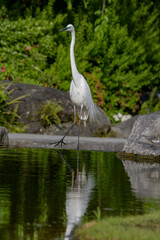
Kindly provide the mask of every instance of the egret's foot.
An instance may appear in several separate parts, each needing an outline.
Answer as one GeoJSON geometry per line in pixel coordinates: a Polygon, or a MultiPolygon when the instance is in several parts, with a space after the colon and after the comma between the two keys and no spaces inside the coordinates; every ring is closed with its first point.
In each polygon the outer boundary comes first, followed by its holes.
{"type": "Polygon", "coordinates": [[[56,142],[54,146],[56,146],[54,147],[58,146],[60,143],[62,148],[63,144],[66,145],[68,145],[63,141],[64,139],[63,138],[61,139],[57,142],[56,142]]]}
{"type": "Polygon", "coordinates": [[[54,144],[54,147],[58,146],[60,143],[62,148],[63,144],[66,145],[67,145],[63,140],[65,139],[63,138],[58,141],[53,143],[49,143],[51,144],[54,144]]]}

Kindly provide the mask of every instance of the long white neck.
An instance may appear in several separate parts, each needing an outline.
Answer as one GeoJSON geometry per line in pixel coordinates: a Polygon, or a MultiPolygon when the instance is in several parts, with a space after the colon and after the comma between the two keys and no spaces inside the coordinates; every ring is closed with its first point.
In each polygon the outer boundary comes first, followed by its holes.
{"type": "Polygon", "coordinates": [[[70,48],[70,53],[71,67],[73,80],[76,84],[76,80],[77,82],[80,76],[81,76],[77,69],[76,63],[75,60],[74,53],[75,37],[75,31],[73,31],[71,32],[72,38],[70,48]]]}

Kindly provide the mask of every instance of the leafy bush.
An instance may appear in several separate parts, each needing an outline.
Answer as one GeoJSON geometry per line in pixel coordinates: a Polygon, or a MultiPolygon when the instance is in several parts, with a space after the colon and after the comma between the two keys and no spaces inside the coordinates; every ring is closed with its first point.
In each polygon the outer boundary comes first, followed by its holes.
{"type": "MultiPolygon", "coordinates": [[[[58,22],[62,22],[65,16],[59,14],[54,20],[50,21],[47,17],[47,12],[43,11],[37,18],[28,17],[24,19],[20,18],[16,21],[10,20],[7,18],[1,20],[0,25],[0,67],[5,69],[0,75],[0,80],[8,79],[28,83],[33,83],[44,86],[50,79],[54,78],[48,74],[48,70],[55,59],[57,54],[58,37],[58,32],[56,24],[58,22]]],[[[54,86],[54,81],[49,84],[54,86]]]]}
{"type": "MultiPolygon", "coordinates": [[[[124,115],[129,114],[133,115],[139,113],[141,108],[141,98],[143,91],[151,91],[155,86],[160,92],[160,43],[159,20],[160,14],[157,6],[154,2],[144,1],[138,2],[135,0],[130,4],[129,0],[120,4],[118,0],[107,1],[89,0],[78,2],[74,0],[68,1],[49,0],[49,1],[28,2],[28,6],[26,11],[19,6],[18,18],[14,12],[8,11],[3,7],[0,12],[0,66],[1,70],[0,75],[0,80],[8,79],[10,80],[36,84],[43,86],[49,86],[68,91],[72,77],[71,72],[69,50],[71,38],[70,33],[59,33],[59,30],[64,27],[69,23],[73,23],[76,31],[75,57],[78,69],[85,77],[91,89],[94,101],[105,110],[110,119],[114,121],[113,116],[119,113],[124,115]]],[[[5,1],[3,5],[8,7],[5,1]]]]}
{"type": "Polygon", "coordinates": [[[12,100],[10,97],[11,92],[15,90],[14,89],[10,90],[8,90],[11,84],[8,84],[6,87],[5,84],[0,83],[0,126],[3,126],[7,128],[9,130],[7,131],[19,132],[23,132],[25,127],[23,126],[22,128],[22,124],[18,121],[16,121],[20,118],[17,113],[18,108],[18,104],[22,98],[26,97],[24,96],[22,96],[12,100]],[[8,107],[9,105],[17,103],[16,104],[16,106],[12,112],[8,107]]]}
{"type": "Polygon", "coordinates": [[[148,100],[142,104],[141,110],[140,113],[143,114],[147,114],[158,111],[160,110],[160,97],[158,97],[156,96],[157,88],[154,88],[151,93],[150,96],[149,100],[148,100]]]}
{"type": "Polygon", "coordinates": [[[59,115],[63,110],[63,108],[59,105],[58,101],[57,103],[53,103],[52,101],[47,101],[46,105],[42,107],[42,109],[39,114],[40,116],[41,121],[43,126],[45,127],[49,126],[53,124],[59,125],[61,122],[59,115]]]}
{"type": "MultiPolygon", "coordinates": [[[[150,31],[151,36],[147,36],[147,31],[152,25],[155,18],[155,12],[149,15],[148,12],[146,13],[147,17],[145,29],[143,38],[143,42],[139,38],[135,39],[131,36],[129,34],[127,26],[120,26],[119,19],[114,10],[110,9],[111,10],[106,13],[106,17],[108,17],[108,21],[105,25],[101,24],[101,32],[103,31],[103,34],[96,31],[95,34],[97,41],[96,40],[91,54],[99,55],[97,62],[103,74],[101,77],[101,81],[104,86],[105,90],[104,98],[105,104],[104,106],[109,116],[111,117],[119,112],[123,113],[128,113],[133,115],[139,112],[141,105],[141,96],[143,91],[147,89],[150,90],[156,85],[159,87],[158,81],[159,81],[159,63],[160,57],[158,52],[156,55],[158,60],[154,61],[154,67],[153,62],[148,60],[150,52],[147,51],[148,38],[152,39],[155,34],[158,35],[159,31],[156,23],[154,27],[154,31],[150,31]],[[153,68],[157,70],[157,72],[153,71],[153,68]],[[95,54],[95,48],[98,51],[95,54]],[[99,45],[99,49],[95,46],[99,45]]],[[[159,43],[156,38],[156,41],[150,42],[152,49],[159,49],[160,47],[159,43]]],[[[141,7],[137,11],[142,14],[144,14],[141,7]]],[[[144,7],[144,10],[147,11],[149,7],[148,8],[144,7]]]]}

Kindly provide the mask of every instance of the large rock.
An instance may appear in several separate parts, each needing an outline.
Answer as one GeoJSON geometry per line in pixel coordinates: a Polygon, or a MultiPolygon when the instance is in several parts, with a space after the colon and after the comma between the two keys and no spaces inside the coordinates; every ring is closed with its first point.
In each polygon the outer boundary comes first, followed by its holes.
{"type": "Polygon", "coordinates": [[[123,152],[143,155],[147,155],[160,156],[160,111],[152,114],[145,115],[139,116],[139,117],[134,124],[132,131],[125,145],[124,144],[123,152]]]}
{"type": "MultiPolygon", "coordinates": [[[[13,91],[11,94],[12,99],[27,95],[27,96],[21,99],[18,108],[18,112],[17,112],[21,119],[21,122],[27,125],[36,123],[40,121],[39,113],[42,109],[42,106],[44,106],[48,100],[52,100],[55,103],[59,102],[63,107],[64,109],[65,110],[61,112],[61,118],[62,122],[67,122],[71,120],[72,119],[71,117],[73,113],[73,108],[69,98],[69,96],[67,92],[57,90],[57,89],[46,87],[41,87],[36,85],[20,83],[12,83],[12,84],[9,88],[9,90],[13,89],[13,91]]],[[[7,85],[9,81],[5,81],[7,85]]],[[[15,106],[15,104],[14,104],[10,106],[15,106]]]]}
{"type": "MultiPolygon", "coordinates": [[[[20,101],[17,112],[20,117],[20,122],[26,126],[25,132],[30,133],[37,133],[57,135],[63,135],[68,127],[72,124],[73,120],[73,106],[70,99],[68,92],[58,90],[53,88],[47,87],[41,87],[36,85],[20,83],[13,83],[9,88],[9,90],[14,89],[14,90],[11,94],[12,99],[22,96],[26,96],[20,101]],[[59,103],[63,107],[63,111],[59,112],[59,117],[61,121],[60,125],[53,124],[53,125],[48,127],[44,127],[40,118],[40,111],[42,110],[42,106],[46,104],[49,99],[54,103],[59,103]]],[[[82,125],[81,129],[82,135],[87,136],[94,136],[98,132],[106,132],[110,129],[109,119],[104,126],[100,126],[87,124],[87,128],[84,130],[82,125]]],[[[78,130],[76,125],[70,133],[70,135],[77,135],[78,130]]],[[[16,104],[12,104],[14,105],[10,105],[11,108],[15,108],[16,104]]],[[[6,84],[11,83],[5,80],[6,84]]]]}
{"type": "Polygon", "coordinates": [[[6,128],[5,127],[1,127],[0,125],[0,144],[1,146],[6,145],[10,144],[9,143],[8,132],[6,128]]]}

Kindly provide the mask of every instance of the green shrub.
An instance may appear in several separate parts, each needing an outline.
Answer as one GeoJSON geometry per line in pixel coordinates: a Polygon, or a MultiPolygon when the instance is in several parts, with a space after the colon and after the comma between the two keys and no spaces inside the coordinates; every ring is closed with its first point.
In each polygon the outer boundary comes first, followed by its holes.
{"type": "MultiPolygon", "coordinates": [[[[25,19],[19,19],[16,21],[12,21],[8,19],[5,19],[0,22],[0,49],[1,47],[0,56],[0,66],[1,70],[4,66],[5,71],[1,72],[0,76],[0,80],[9,79],[9,80],[18,81],[26,83],[32,83],[44,86],[50,76],[47,75],[47,69],[49,69],[51,64],[56,56],[57,46],[56,37],[57,39],[57,32],[55,32],[55,25],[54,21],[45,20],[45,15],[43,19],[39,18],[35,18],[29,17],[25,19]]],[[[63,20],[63,16],[61,20],[63,20]]]]}
{"type": "Polygon", "coordinates": [[[160,92],[160,34],[159,30],[160,16],[157,5],[153,2],[145,1],[122,1],[122,4],[117,0],[109,1],[93,1],[89,0],[81,2],[76,2],[72,0],[68,2],[63,2],[56,0],[45,1],[43,8],[41,2],[29,2],[28,7],[26,11],[19,6],[18,17],[15,16],[15,12],[8,11],[4,8],[0,10],[0,16],[1,20],[0,25],[0,80],[6,79],[45,86],[55,87],[62,90],[68,91],[72,77],[69,52],[71,37],[70,33],[59,33],[59,30],[64,27],[69,23],[74,24],[76,31],[75,58],[79,72],[84,75],[90,87],[95,102],[104,109],[112,121],[114,115],[119,113],[135,115],[141,111],[141,96],[144,91],[151,91],[155,86],[160,92]],[[22,10],[23,14],[19,14],[22,10]]]}
{"type": "Polygon", "coordinates": [[[47,101],[46,105],[42,107],[42,109],[39,114],[40,115],[40,119],[43,126],[45,127],[49,126],[53,124],[59,125],[61,122],[59,115],[63,110],[63,109],[59,104],[58,102],[54,103],[50,100],[48,101],[47,101]]]}
{"type": "Polygon", "coordinates": [[[18,108],[18,104],[22,98],[24,98],[26,95],[13,99],[10,98],[10,94],[14,91],[14,89],[10,90],[8,90],[10,86],[13,83],[5,85],[1,83],[0,86],[0,126],[4,126],[5,127],[11,132],[23,132],[25,129],[25,127],[18,121],[17,120],[21,119],[17,113],[18,108]],[[15,107],[12,111],[8,106],[12,104],[16,105],[15,106],[15,107]]]}
{"type": "Polygon", "coordinates": [[[141,110],[140,113],[142,114],[146,114],[158,111],[160,111],[160,98],[159,98],[155,96],[157,91],[157,88],[154,88],[151,93],[150,96],[149,100],[148,100],[142,104],[141,110]]]}

